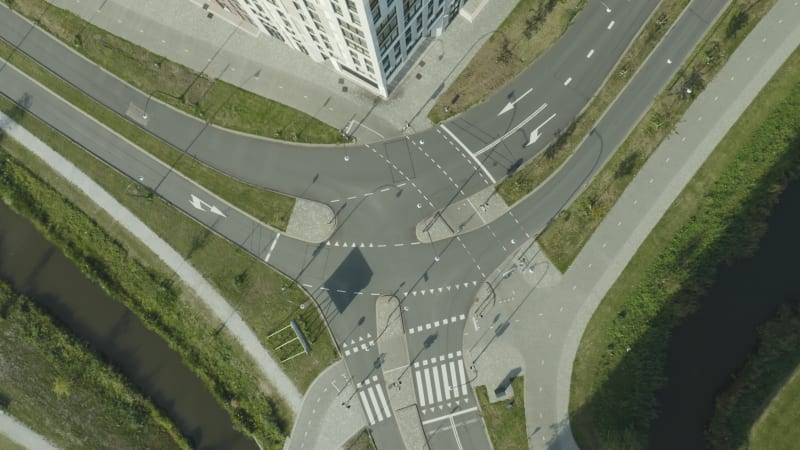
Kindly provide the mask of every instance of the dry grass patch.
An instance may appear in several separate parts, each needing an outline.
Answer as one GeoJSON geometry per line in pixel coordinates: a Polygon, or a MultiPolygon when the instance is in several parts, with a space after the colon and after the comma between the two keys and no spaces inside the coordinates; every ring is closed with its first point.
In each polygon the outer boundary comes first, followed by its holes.
{"type": "Polygon", "coordinates": [[[588,0],[521,0],[496,31],[475,55],[467,66],[452,84],[439,98],[429,113],[429,117],[433,122],[437,123],[466,110],[480,102],[516,76],[557,41],[588,0]]]}

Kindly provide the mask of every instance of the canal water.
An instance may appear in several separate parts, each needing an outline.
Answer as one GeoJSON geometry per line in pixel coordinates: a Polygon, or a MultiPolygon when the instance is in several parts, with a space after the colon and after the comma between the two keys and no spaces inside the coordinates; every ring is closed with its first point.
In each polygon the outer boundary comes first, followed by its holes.
{"type": "Polygon", "coordinates": [[[698,310],[675,330],[671,338],[667,366],[667,383],[659,394],[660,412],[651,432],[649,449],[707,449],[704,432],[712,416],[716,394],[727,385],[736,369],[742,366],[754,350],[757,343],[757,327],[772,317],[783,302],[800,300],[799,266],[800,244],[800,182],[795,181],[783,192],[768,221],[768,230],[759,243],[759,248],[753,255],[720,270],[714,284],[700,301],[698,310]]]}
{"type": "Polygon", "coordinates": [[[254,441],[234,429],[229,415],[216,401],[204,384],[182,362],[180,355],[174,351],[155,333],[147,329],[138,318],[119,302],[111,298],[99,287],[85,277],[73,263],[39,233],[30,222],[12,211],[0,200],[0,278],[7,281],[13,288],[39,303],[121,369],[133,383],[175,422],[184,435],[189,436],[197,449],[258,450],[254,441]]]}

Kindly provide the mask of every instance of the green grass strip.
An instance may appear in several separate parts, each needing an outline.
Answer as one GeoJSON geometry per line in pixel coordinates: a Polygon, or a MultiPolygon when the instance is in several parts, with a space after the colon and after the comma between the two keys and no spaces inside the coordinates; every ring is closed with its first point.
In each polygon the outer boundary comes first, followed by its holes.
{"type": "Polygon", "coordinates": [[[796,303],[792,305],[782,305],[775,317],[760,327],[758,349],[748,360],[744,367],[733,376],[731,385],[717,397],[715,411],[709,427],[708,439],[713,449],[756,449],[789,450],[795,448],[800,440],[800,398],[800,313],[800,304],[796,303]]]}
{"type": "Polygon", "coordinates": [[[571,205],[559,213],[539,237],[538,242],[555,266],[562,272],[566,270],[646,161],[673,129],[693,100],[726,62],[729,56],[777,0],[734,0],[709,34],[690,57],[676,77],[658,97],[643,118],[588,186],[571,205]],[[742,12],[746,12],[746,20],[742,23],[740,18],[742,12]],[[686,95],[687,89],[691,89],[692,95],[686,95]]]}
{"type": "MultiPolygon", "coordinates": [[[[46,237],[60,248],[92,280],[138,315],[146,326],[156,332],[181,354],[187,366],[201,378],[224,408],[231,414],[234,423],[269,448],[279,448],[290,429],[290,414],[280,400],[266,396],[260,388],[262,382],[256,375],[258,371],[252,361],[227,333],[215,333],[216,326],[199,308],[181,300],[180,291],[171,278],[144,265],[136,258],[130,256],[128,248],[101,228],[95,221],[38,176],[12,158],[7,152],[0,153],[0,195],[17,212],[33,221],[46,237]]],[[[5,148],[17,144],[6,137],[3,141],[5,148]]]]}
{"type": "MultiPolygon", "coordinates": [[[[147,399],[121,374],[30,299],[15,292],[4,282],[0,281],[0,383],[0,406],[29,427],[61,447],[100,448],[189,448],[188,444],[172,422],[147,399]]],[[[8,448],[4,440],[0,438],[0,448],[8,448]]]]}
{"type": "Polygon", "coordinates": [[[341,143],[345,140],[338,130],[306,114],[217,79],[209,79],[206,74],[200,74],[187,67],[169,60],[110,33],[89,23],[73,13],[54,6],[44,0],[6,0],[10,7],[105,69],[139,89],[183,111],[203,119],[210,117],[213,124],[244,132],[281,140],[312,143],[341,143]]]}
{"type": "Polygon", "coordinates": [[[512,401],[501,401],[494,403],[489,403],[487,390],[486,386],[480,386],[475,390],[479,401],[481,413],[486,425],[494,449],[513,450],[524,450],[529,448],[526,429],[524,398],[524,377],[518,376],[513,379],[511,385],[514,395],[512,401]]]}
{"type": "Polygon", "coordinates": [[[655,401],[657,389],[664,383],[664,366],[670,333],[695,307],[697,301],[714,279],[719,266],[752,253],[765,230],[767,217],[785,186],[800,175],[800,83],[800,50],[796,50],[737,121],[655,227],[598,307],[584,332],[574,364],[569,408],[573,433],[581,448],[645,448],[650,425],[657,412],[655,401]]]}
{"type": "Polygon", "coordinates": [[[0,52],[8,62],[30,77],[36,80],[76,107],[149,153],[230,203],[258,219],[282,231],[286,229],[295,203],[294,198],[256,187],[234,179],[192,158],[183,158],[184,153],[154,136],[102,105],[61,79],[32,59],[23,54],[4,41],[0,39],[0,52]]]}

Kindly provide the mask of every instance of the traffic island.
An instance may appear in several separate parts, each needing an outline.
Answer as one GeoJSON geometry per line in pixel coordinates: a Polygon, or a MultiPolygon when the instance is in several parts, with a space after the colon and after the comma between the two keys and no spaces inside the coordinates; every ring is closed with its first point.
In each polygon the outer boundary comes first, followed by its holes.
{"type": "Polygon", "coordinates": [[[492,222],[507,212],[509,208],[503,199],[495,190],[495,186],[490,186],[474,194],[450,205],[419,222],[416,226],[416,237],[421,242],[429,242],[449,238],[455,235],[472,231],[492,222]]]}

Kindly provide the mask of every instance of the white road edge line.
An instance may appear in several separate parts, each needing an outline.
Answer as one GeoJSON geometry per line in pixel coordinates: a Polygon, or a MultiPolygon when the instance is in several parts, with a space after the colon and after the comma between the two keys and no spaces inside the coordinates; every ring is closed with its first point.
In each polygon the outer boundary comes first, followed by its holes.
{"type": "Polygon", "coordinates": [[[452,137],[483,171],[492,182],[495,185],[496,181],[489,171],[466,146],[461,140],[448,129],[445,125],[439,126],[452,137]]]}
{"type": "Polygon", "coordinates": [[[278,233],[272,243],[265,258],[264,259],[265,262],[268,262],[274,249],[281,234],[279,233],[278,233]]]}
{"type": "Polygon", "coordinates": [[[424,425],[442,420],[451,419],[449,418],[454,417],[478,410],[476,406],[471,408],[467,409],[461,411],[446,415],[431,419],[422,422],[423,426],[424,425]]]}

